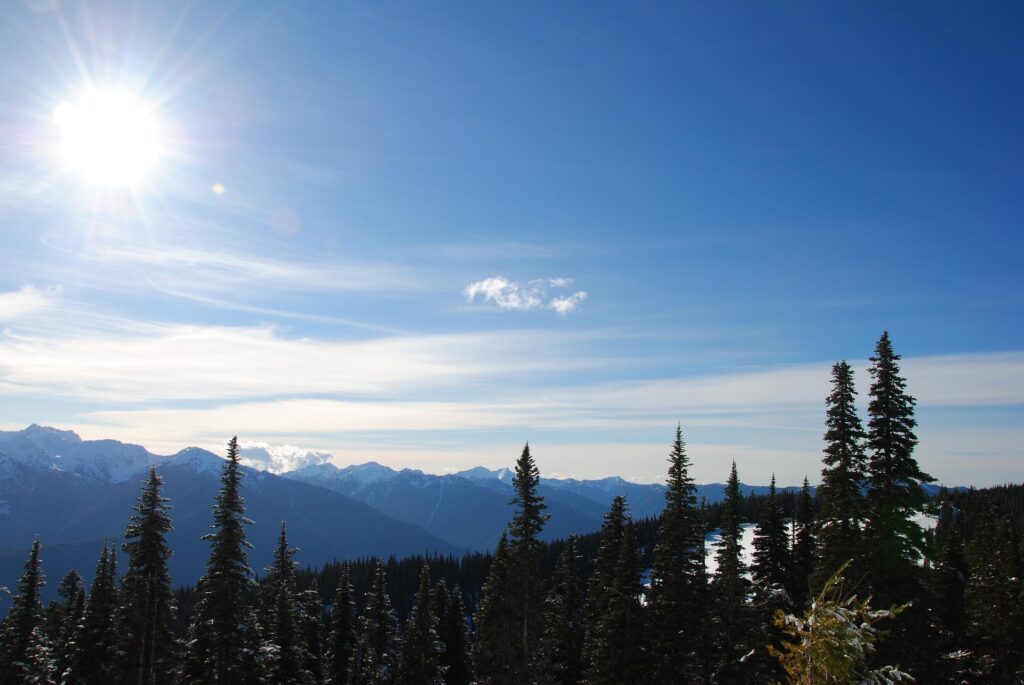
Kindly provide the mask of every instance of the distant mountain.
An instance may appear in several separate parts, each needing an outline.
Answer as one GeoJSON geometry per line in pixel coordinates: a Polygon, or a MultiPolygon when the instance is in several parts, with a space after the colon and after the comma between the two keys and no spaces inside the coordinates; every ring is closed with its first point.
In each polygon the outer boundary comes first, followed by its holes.
{"type": "MultiPolygon", "coordinates": [[[[492,549],[513,512],[508,504],[512,494],[510,480],[479,483],[456,475],[433,475],[410,469],[396,471],[370,461],[370,463],[340,468],[330,464],[319,464],[281,475],[286,478],[330,489],[358,500],[399,520],[416,524],[457,547],[478,550],[492,549]]],[[[572,497],[546,497],[550,520],[544,531],[545,540],[560,538],[572,533],[585,533],[598,529],[602,512],[592,501],[574,502],[572,497]]]]}
{"type": "MultiPolygon", "coordinates": [[[[154,455],[139,446],[110,441],[82,441],[75,433],[32,425],[24,431],[0,432],[0,586],[15,583],[32,540],[38,535],[44,545],[42,555],[52,592],[61,576],[72,566],[90,578],[103,540],[119,542],[149,466],[155,464],[165,480],[164,494],[171,499],[174,529],[168,536],[172,549],[171,572],[175,583],[193,583],[203,570],[210,547],[199,538],[208,531],[223,459],[207,451],[192,447],[170,457],[154,455]]],[[[249,553],[250,563],[259,573],[270,562],[281,520],[288,521],[290,541],[301,550],[297,559],[303,564],[318,565],[333,559],[412,554],[426,552],[457,553],[463,550],[409,522],[396,520],[361,502],[331,490],[243,467],[243,489],[248,515],[254,522],[246,531],[254,547],[249,553]]]]}

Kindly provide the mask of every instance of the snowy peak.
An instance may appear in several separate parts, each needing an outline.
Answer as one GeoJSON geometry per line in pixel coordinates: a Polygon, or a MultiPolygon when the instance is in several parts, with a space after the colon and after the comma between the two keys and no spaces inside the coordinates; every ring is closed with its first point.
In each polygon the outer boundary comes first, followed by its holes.
{"type": "Polygon", "coordinates": [[[514,474],[510,468],[502,468],[494,470],[488,469],[484,467],[475,467],[470,469],[454,473],[453,475],[461,477],[473,481],[497,480],[510,483],[514,474]]]}
{"type": "Polygon", "coordinates": [[[33,424],[22,431],[0,432],[0,457],[27,468],[61,471],[106,482],[122,482],[160,459],[140,446],[111,440],[84,441],[73,432],[33,424]]]}
{"type": "Polygon", "coordinates": [[[179,466],[187,468],[196,473],[208,473],[219,474],[223,467],[224,459],[207,450],[195,447],[189,447],[162,461],[159,465],[163,467],[168,466],[179,466]]]}

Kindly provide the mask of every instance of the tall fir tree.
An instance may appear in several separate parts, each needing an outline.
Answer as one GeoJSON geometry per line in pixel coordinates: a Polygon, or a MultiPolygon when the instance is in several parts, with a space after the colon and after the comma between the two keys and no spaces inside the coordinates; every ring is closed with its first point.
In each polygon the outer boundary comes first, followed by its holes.
{"type": "Polygon", "coordinates": [[[576,536],[570,535],[565,542],[552,579],[552,586],[546,600],[544,626],[540,642],[535,682],[541,685],[577,685],[582,677],[583,617],[583,599],[580,585],[579,560],[576,536]]]}
{"type": "Polygon", "coordinates": [[[60,677],[70,666],[75,635],[85,611],[86,594],[84,581],[78,572],[72,568],[65,576],[58,587],[58,595],[61,601],[47,613],[50,624],[50,633],[53,637],[53,658],[55,663],[54,670],[60,677]]]}
{"type": "Polygon", "coordinates": [[[472,653],[473,670],[480,685],[517,685],[522,682],[522,662],[518,661],[521,643],[519,637],[520,626],[516,618],[517,596],[507,534],[503,531],[498,543],[483,590],[483,596],[475,616],[476,632],[472,653]]]}
{"type": "Polygon", "coordinates": [[[890,595],[901,590],[907,576],[913,573],[924,546],[922,529],[913,518],[922,511],[927,499],[921,484],[935,480],[920,469],[913,453],[916,443],[914,409],[916,400],[906,393],[906,382],[902,376],[899,364],[900,356],[894,353],[888,333],[884,332],[877,343],[870,370],[873,381],[870,391],[867,443],[870,453],[868,476],[868,494],[869,510],[866,531],[868,546],[869,580],[877,597],[896,600],[890,595]]]}
{"type": "Polygon", "coordinates": [[[113,680],[115,674],[114,661],[118,640],[116,621],[118,592],[117,591],[116,548],[105,544],[102,549],[86,603],[84,614],[74,637],[70,667],[64,678],[65,682],[77,685],[105,685],[113,680]]]}
{"type": "Polygon", "coordinates": [[[845,360],[832,366],[832,391],[826,400],[826,425],[822,480],[819,490],[820,509],[817,521],[818,537],[814,566],[809,583],[813,592],[819,592],[830,577],[845,563],[854,561],[854,565],[846,571],[851,578],[859,578],[859,559],[862,541],[862,529],[867,513],[867,505],[863,490],[867,477],[867,459],[864,449],[865,434],[855,406],[856,393],[852,368],[845,360]]]}
{"type": "Polygon", "coordinates": [[[743,559],[742,537],[743,533],[743,499],[736,464],[733,460],[724,493],[719,544],[716,554],[717,571],[711,583],[711,590],[714,610],[711,624],[714,640],[713,681],[721,683],[745,682],[749,680],[743,656],[749,653],[754,645],[755,635],[753,629],[755,618],[747,600],[751,583],[746,576],[747,569],[743,559]]]}
{"type": "Polygon", "coordinates": [[[707,582],[704,561],[704,540],[703,519],[697,506],[694,481],[689,472],[690,465],[682,435],[681,426],[677,426],[675,440],[670,453],[665,505],[659,529],[659,540],[655,548],[651,585],[651,604],[653,619],[651,647],[656,681],[676,685],[693,682],[707,682],[710,677],[708,634],[705,628],[707,601],[707,582]]]}
{"type": "Polygon", "coordinates": [[[624,496],[615,496],[608,511],[604,516],[599,535],[598,547],[594,561],[594,567],[589,579],[584,607],[585,621],[584,625],[583,662],[585,672],[589,674],[588,681],[601,672],[603,665],[612,658],[610,652],[616,648],[614,635],[609,634],[602,620],[608,613],[628,515],[628,505],[624,496]]]}
{"type": "Polygon", "coordinates": [[[186,679],[197,684],[211,683],[237,685],[247,682],[248,677],[242,664],[262,647],[251,643],[258,631],[251,624],[252,614],[249,599],[253,573],[249,565],[246,549],[252,546],[246,541],[245,526],[251,522],[245,517],[245,501],[240,492],[242,476],[239,460],[237,436],[228,442],[227,456],[220,480],[221,485],[213,508],[212,532],[202,537],[212,545],[205,573],[196,585],[197,600],[193,609],[185,668],[186,679]]]}
{"type": "Polygon", "coordinates": [[[282,522],[272,564],[267,569],[264,599],[266,616],[263,637],[271,646],[273,657],[268,675],[271,681],[279,685],[301,685],[312,681],[312,676],[304,669],[307,663],[305,646],[299,628],[301,610],[298,604],[295,582],[295,569],[297,565],[293,558],[297,551],[288,545],[286,524],[282,522]]]}
{"type": "Polygon", "coordinates": [[[374,575],[372,587],[366,596],[365,608],[361,621],[361,632],[349,668],[349,685],[400,685],[399,670],[400,645],[397,622],[387,591],[386,571],[383,562],[378,562],[374,575]]]}
{"type": "Polygon", "coordinates": [[[176,666],[176,641],[172,625],[175,609],[168,566],[168,561],[172,554],[166,542],[166,534],[172,530],[168,500],[160,494],[162,480],[154,467],[150,471],[125,532],[123,550],[128,556],[128,566],[122,582],[121,600],[117,618],[119,642],[116,659],[118,681],[130,685],[155,685],[168,682],[176,666]]]}
{"type": "Polygon", "coordinates": [[[41,567],[40,550],[41,546],[38,537],[33,544],[13,596],[12,606],[0,632],[0,684],[5,685],[16,685],[25,682],[28,668],[28,657],[35,644],[34,635],[42,620],[41,588],[45,586],[45,580],[41,567]]]}
{"type": "Polygon", "coordinates": [[[406,625],[402,646],[399,680],[403,685],[443,685],[444,681],[440,661],[440,653],[444,649],[438,635],[438,624],[436,615],[432,609],[430,576],[429,565],[425,562],[421,570],[418,590],[414,600],[412,611],[406,625]]]}
{"type": "Polygon", "coordinates": [[[326,673],[328,685],[346,685],[348,681],[349,664],[357,639],[354,593],[351,581],[351,566],[346,562],[341,569],[341,573],[332,603],[326,660],[326,673]]]}
{"type": "Polygon", "coordinates": [[[618,558],[606,592],[607,603],[603,614],[587,615],[587,620],[595,623],[592,633],[597,639],[596,649],[591,652],[585,675],[585,682],[589,685],[624,685],[649,681],[650,673],[649,654],[645,651],[646,635],[646,621],[641,600],[644,588],[641,584],[639,554],[635,543],[632,521],[626,520],[618,551],[618,558]]]}
{"type": "Polygon", "coordinates": [[[884,332],[878,341],[869,371],[873,379],[869,394],[867,444],[869,451],[868,478],[868,515],[864,533],[863,571],[866,583],[875,600],[882,604],[909,603],[909,608],[893,621],[884,639],[879,641],[877,658],[887,663],[897,663],[918,678],[927,681],[939,677],[933,670],[940,663],[938,626],[929,610],[931,600],[924,581],[924,571],[919,561],[924,551],[924,534],[915,518],[922,512],[927,499],[921,484],[935,480],[921,470],[913,454],[917,442],[914,413],[915,400],[907,392],[899,364],[900,356],[894,353],[888,333],[884,332]]]}
{"type": "Polygon", "coordinates": [[[303,657],[303,667],[310,682],[315,683],[322,683],[324,679],[324,671],[323,618],[324,608],[317,579],[314,577],[309,587],[297,595],[297,602],[299,611],[298,624],[299,637],[301,642],[303,657]]]}
{"type": "Polygon", "coordinates": [[[766,592],[784,590],[789,576],[790,568],[786,526],[781,505],[777,495],[775,475],[773,473],[762,512],[761,518],[755,530],[753,541],[753,563],[751,569],[754,581],[760,592],[766,592]]]}
{"type": "Polygon", "coordinates": [[[814,503],[811,495],[809,481],[805,476],[798,499],[792,527],[792,553],[789,589],[795,609],[802,610],[809,599],[810,587],[810,578],[814,568],[816,544],[814,503]]]}
{"type": "Polygon", "coordinates": [[[518,624],[519,640],[516,659],[519,682],[528,682],[543,619],[543,580],[540,567],[541,542],[539,536],[549,516],[543,513],[546,508],[543,497],[537,493],[540,481],[540,475],[527,442],[516,464],[512,484],[515,494],[510,503],[517,508],[509,527],[512,574],[515,598],[513,604],[514,615],[518,624]]]}
{"type": "Polygon", "coordinates": [[[456,585],[449,594],[448,604],[444,614],[444,621],[442,627],[442,635],[444,642],[444,651],[442,655],[442,664],[444,668],[444,676],[446,685],[470,685],[472,678],[472,670],[469,657],[467,633],[467,616],[460,586],[456,585]]]}

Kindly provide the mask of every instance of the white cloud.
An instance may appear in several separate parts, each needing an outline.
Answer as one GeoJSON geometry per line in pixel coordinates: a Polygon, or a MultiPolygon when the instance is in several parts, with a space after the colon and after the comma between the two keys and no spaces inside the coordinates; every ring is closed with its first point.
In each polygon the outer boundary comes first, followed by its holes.
{"type": "Polygon", "coordinates": [[[587,297],[586,291],[579,291],[568,296],[553,298],[550,303],[551,308],[561,315],[565,315],[574,311],[582,300],[587,297]]]}
{"type": "Polygon", "coordinates": [[[259,442],[243,441],[239,447],[240,461],[244,464],[262,470],[278,474],[306,467],[327,463],[331,461],[332,455],[328,453],[299,447],[290,444],[272,445],[266,442],[259,442]]]}
{"type": "Polygon", "coordinates": [[[25,314],[41,310],[51,306],[58,292],[58,289],[39,289],[29,284],[16,291],[6,292],[0,292],[0,321],[11,321],[25,314]]]}
{"type": "Polygon", "coordinates": [[[525,286],[499,275],[469,284],[463,291],[469,303],[475,301],[478,296],[485,302],[491,302],[504,310],[524,311],[538,309],[551,309],[563,316],[575,310],[581,301],[588,296],[583,290],[567,296],[558,297],[549,294],[549,289],[555,288],[560,289],[572,285],[573,278],[557,277],[530,280],[525,286]]]}

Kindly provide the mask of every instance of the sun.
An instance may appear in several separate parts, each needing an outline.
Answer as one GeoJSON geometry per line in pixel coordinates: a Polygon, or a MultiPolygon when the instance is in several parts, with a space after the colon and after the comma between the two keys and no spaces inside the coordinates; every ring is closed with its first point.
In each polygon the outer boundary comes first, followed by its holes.
{"type": "Polygon", "coordinates": [[[77,174],[87,183],[100,186],[123,186],[134,187],[144,180],[157,164],[161,156],[160,128],[153,112],[128,93],[92,91],[73,102],[61,102],[53,111],[53,121],[59,133],[59,155],[68,170],[77,174]]]}

